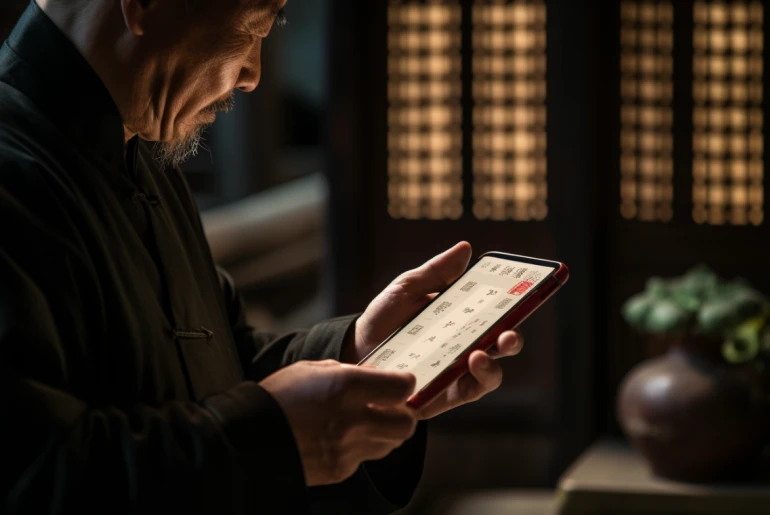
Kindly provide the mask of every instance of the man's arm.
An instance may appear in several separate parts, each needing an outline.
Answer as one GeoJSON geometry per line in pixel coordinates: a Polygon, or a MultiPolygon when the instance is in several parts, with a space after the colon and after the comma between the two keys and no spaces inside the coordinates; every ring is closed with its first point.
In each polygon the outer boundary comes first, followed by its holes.
{"type": "MultiPolygon", "coordinates": [[[[3,458],[0,479],[0,496],[6,513],[93,513],[118,512],[166,513],[295,513],[305,506],[305,486],[302,465],[291,431],[280,407],[257,383],[247,381],[201,402],[169,402],[158,405],[138,404],[119,408],[108,405],[91,405],[77,392],[87,381],[76,371],[89,369],[80,359],[87,357],[85,342],[63,340],[59,328],[62,312],[76,313],[83,308],[78,299],[77,273],[72,265],[57,278],[60,294],[46,292],[23,266],[0,247],[0,421],[0,454],[3,458]]],[[[28,238],[41,236],[34,231],[29,231],[28,238]]],[[[55,254],[59,249],[53,245],[48,249],[55,254]]],[[[73,256],[62,256],[71,264],[73,256]]]]}
{"type": "MultiPolygon", "coordinates": [[[[384,459],[365,463],[353,476],[340,484],[309,489],[313,513],[345,514],[350,513],[388,513],[407,505],[420,479],[422,473],[427,437],[425,422],[420,422],[414,436],[384,459]]],[[[340,361],[344,346],[352,343],[352,332],[359,314],[333,319],[316,325],[308,331],[297,331],[278,336],[274,334],[258,331],[246,324],[242,301],[232,280],[224,270],[218,269],[228,313],[247,378],[259,381],[277,369],[299,360],[334,359],[340,361]]]]}
{"type": "Polygon", "coordinates": [[[242,300],[231,277],[222,268],[216,267],[224,296],[227,313],[246,378],[255,381],[263,379],[280,368],[301,360],[318,361],[328,359],[339,361],[344,344],[350,339],[355,322],[359,315],[352,315],[331,319],[317,324],[308,330],[298,330],[279,335],[274,333],[256,330],[247,323],[242,300]]]}

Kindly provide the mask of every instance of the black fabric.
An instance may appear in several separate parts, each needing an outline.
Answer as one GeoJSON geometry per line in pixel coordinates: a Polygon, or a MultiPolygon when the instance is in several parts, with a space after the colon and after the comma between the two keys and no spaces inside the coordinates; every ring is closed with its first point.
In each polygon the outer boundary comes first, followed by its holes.
{"type": "Polygon", "coordinates": [[[192,196],[179,169],[158,171],[148,144],[134,139],[126,146],[120,115],[103,83],[69,41],[33,2],[0,52],[0,496],[3,513],[298,513],[343,507],[351,513],[384,513],[407,501],[417,481],[398,482],[395,491],[389,479],[407,469],[419,479],[425,445],[421,435],[384,460],[363,467],[352,479],[335,487],[335,506],[316,502],[328,489],[306,489],[299,454],[282,410],[255,381],[298,359],[337,358],[356,317],[346,317],[282,336],[256,331],[245,323],[238,294],[226,276],[215,269],[192,196]]]}

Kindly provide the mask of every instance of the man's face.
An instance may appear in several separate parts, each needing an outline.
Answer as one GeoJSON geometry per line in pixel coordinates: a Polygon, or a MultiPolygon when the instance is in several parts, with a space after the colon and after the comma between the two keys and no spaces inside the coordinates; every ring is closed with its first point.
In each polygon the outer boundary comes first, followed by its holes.
{"type": "Polygon", "coordinates": [[[250,93],[258,86],[261,73],[260,53],[263,39],[267,36],[286,0],[150,0],[145,15],[145,29],[140,41],[148,64],[141,77],[150,81],[150,104],[127,121],[127,126],[146,140],[158,141],[158,157],[167,164],[176,165],[195,153],[203,128],[215,121],[216,111],[229,111],[233,105],[233,93],[235,89],[250,93]]]}

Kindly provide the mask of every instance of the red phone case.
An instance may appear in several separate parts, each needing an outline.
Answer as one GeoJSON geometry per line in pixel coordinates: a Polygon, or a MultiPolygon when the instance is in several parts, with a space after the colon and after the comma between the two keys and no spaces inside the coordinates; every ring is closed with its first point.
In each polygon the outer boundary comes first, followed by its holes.
{"type": "Polygon", "coordinates": [[[475,350],[488,350],[493,346],[500,334],[506,330],[514,329],[535,311],[562,286],[566,283],[569,277],[569,271],[566,265],[559,263],[559,268],[552,274],[550,278],[534,290],[503,319],[496,324],[488,333],[468,350],[454,363],[448,367],[438,376],[421,390],[412,395],[406,403],[416,409],[424,407],[455,381],[468,372],[468,360],[471,353],[475,350]]]}

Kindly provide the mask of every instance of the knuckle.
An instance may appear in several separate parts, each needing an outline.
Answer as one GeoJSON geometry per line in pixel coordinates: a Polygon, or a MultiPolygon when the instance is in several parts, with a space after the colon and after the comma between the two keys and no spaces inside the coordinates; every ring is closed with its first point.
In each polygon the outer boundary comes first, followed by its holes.
{"type": "Polygon", "coordinates": [[[329,475],[333,482],[340,482],[348,478],[355,470],[357,464],[352,461],[341,448],[334,456],[328,465],[329,475]]]}
{"type": "Polygon", "coordinates": [[[415,431],[417,428],[417,421],[412,418],[402,421],[398,434],[399,438],[403,440],[407,440],[413,436],[415,431]]]}
{"type": "Polygon", "coordinates": [[[414,270],[408,270],[398,275],[392,282],[392,284],[399,284],[408,283],[411,279],[414,274],[414,270]]]}
{"type": "Polygon", "coordinates": [[[411,285],[414,284],[419,273],[419,269],[413,269],[400,274],[397,278],[392,281],[388,288],[390,293],[401,294],[409,291],[411,285]]]}
{"type": "Polygon", "coordinates": [[[405,439],[411,438],[414,434],[416,430],[417,426],[417,421],[415,417],[408,417],[404,424],[404,431],[405,439]]]}
{"type": "Polygon", "coordinates": [[[332,376],[328,389],[328,394],[332,401],[339,403],[350,389],[350,374],[344,370],[340,370],[332,376]]]}
{"type": "Polygon", "coordinates": [[[402,386],[405,391],[405,394],[411,393],[415,389],[417,380],[414,374],[408,373],[410,374],[404,374],[402,380],[402,386]]]}
{"type": "Polygon", "coordinates": [[[345,388],[349,388],[355,385],[359,375],[360,370],[353,368],[341,368],[338,373],[339,381],[341,386],[345,388]]]}
{"type": "Polygon", "coordinates": [[[418,423],[418,419],[415,412],[411,414],[409,414],[409,423],[411,434],[413,434],[417,427],[418,423]]]}
{"type": "Polygon", "coordinates": [[[502,377],[498,377],[491,383],[486,393],[489,393],[496,390],[501,386],[502,382],[502,377]]]}
{"type": "Polygon", "coordinates": [[[394,442],[394,443],[380,447],[372,453],[372,459],[381,459],[387,456],[395,449],[400,445],[394,442]]]}
{"type": "Polygon", "coordinates": [[[501,386],[503,379],[503,372],[501,367],[497,366],[494,370],[490,382],[490,386],[492,390],[495,390],[501,386]]]}
{"type": "Polygon", "coordinates": [[[330,429],[329,434],[333,445],[338,453],[344,448],[346,443],[351,439],[355,432],[355,425],[350,416],[342,415],[336,417],[330,429]]]}
{"type": "Polygon", "coordinates": [[[341,456],[339,454],[335,454],[331,456],[327,464],[329,477],[334,482],[338,482],[344,480],[344,463],[341,456]]]}
{"type": "Polygon", "coordinates": [[[304,369],[312,365],[313,364],[305,360],[301,360],[293,363],[284,368],[304,369]]]}
{"type": "Polygon", "coordinates": [[[326,359],[320,361],[314,362],[304,361],[307,363],[313,363],[317,366],[324,367],[332,367],[337,365],[337,362],[332,359],[326,359]]]}

